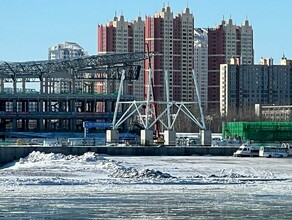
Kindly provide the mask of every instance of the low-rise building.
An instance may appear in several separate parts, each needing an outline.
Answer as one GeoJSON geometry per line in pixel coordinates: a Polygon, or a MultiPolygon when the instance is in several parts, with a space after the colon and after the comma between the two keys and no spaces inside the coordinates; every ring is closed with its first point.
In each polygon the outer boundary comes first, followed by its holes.
{"type": "Polygon", "coordinates": [[[290,121],[290,120],[292,117],[292,105],[269,105],[255,104],[255,114],[258,118],[259,119],[263,119],[263,120],[267,119],[271,121],[290,121]]]}

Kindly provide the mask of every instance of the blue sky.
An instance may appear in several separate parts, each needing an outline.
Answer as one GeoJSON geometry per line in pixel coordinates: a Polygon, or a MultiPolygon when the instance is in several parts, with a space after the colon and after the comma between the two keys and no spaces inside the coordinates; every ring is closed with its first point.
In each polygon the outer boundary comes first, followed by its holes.
{"type": "Polygon", "coordinates": [[[160,11],[164,4],[169,4],[172,10],[176,14],[182,12],[184,8],[188,5],[195,18],[195,27],[214,27],[221,22],[223,16],[227,19],[231,16],[233,20],[236,24],[241,24],[246,16],[254,28],[254,34],[255,63],[259,62],[260,57],[270,57],[274,58],[274,64],[278,63],[284,53],[288,58],[292,58],[292,15],[291,11],[292,7],[292,0],[197,0],[170,0],[166,1],[158,0],[108,0],[104,1],[98,0],[0,0],[0,60],[11,61],[18,61],[41,60],[47,59],[49,47],[65,41],[72,41],[78,43],[87,50],[90,55],[97,54],[97,28],[98,24],[106,24],[107,21],[112,20],[115,13],[118,15],[123,14],[126,20],[130,21],[135,19],[139,15],[143,18],[147,15],[153,15],[155,12],[160,11]]]}

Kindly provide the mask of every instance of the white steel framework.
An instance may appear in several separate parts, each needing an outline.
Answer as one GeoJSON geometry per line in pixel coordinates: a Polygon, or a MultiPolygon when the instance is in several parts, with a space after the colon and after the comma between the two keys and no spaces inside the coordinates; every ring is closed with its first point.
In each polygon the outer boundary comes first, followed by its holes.
{"type": "MultiPolygon", "coordinates": [[[[125,72],[123,70],[122,74],[120,86],[119,91],[117,98],[113,120],[113,125],[112,129],[115,130],[124,123],[128,119],[136,114],[142,127],[147,130],[153,127],[158,121],[163,125],[165,129],[169,130],[173,130],[174,124],[178,117],[179,113],[183,113],[202,130],[206,130],[205,121],[203,111],[201,105],[201,101],[199,91],[197,85],[197,77],[193,69],[193,78],[196,91],[197,99],[198,101],[189,102],[181,101],[174,101],[170,100],[169,92],[168,77],[168,73],[169,72],[165,71],[165,81],[166,85],[167,101],[156,101],[151,98],[153,93],[152,88],[150,84],[151,80],[149,80],[147,94],[147,99],[143,101],[120,101],[120,95],[122,92],[122,87],[124,79],[125,72]],[[117,121],[117,115],[118,109],[121,104],[127,104],[129,105],[121,117],[117,121]],[[198,105],[200,112],[200,119],[197,118],[191,111],[188,106],[192,105],[198,105]],[[154,118],[155,113],[152,106],[157,105],[166,106],[163,111],[154,118]],[[166,113],[167,123],[165,123],[162,119],[166,113]],[[171,112],[171,111],[175,105],[176,112],[171,112]],[[146,115],[141,114],[145,111],[146,109],[146,115]],[[150,122],[151,117],[154,119],[150,122]]],[[[149,75],[149,79],[151,79],[152,72],[150,68],[149,75]]]]}

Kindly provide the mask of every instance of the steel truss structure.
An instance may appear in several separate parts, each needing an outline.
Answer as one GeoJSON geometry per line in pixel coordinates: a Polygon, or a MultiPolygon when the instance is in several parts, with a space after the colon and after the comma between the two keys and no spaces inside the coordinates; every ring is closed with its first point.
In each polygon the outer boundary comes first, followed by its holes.
{"type": "MultiPolygon", "coordinates": [[[[151,90],[150,81],[149,82],[148,89],[147,100],[143,101],[120,101],[120,96],[122,91],[122,87],[124,78],[124,72],[122,76],[114,114],[113,121],[113,125],[112,129],[116,129],[120,126],[132,116],[137,115],[140,123],[142,127],[146,130],[153,128],[157,121],[164,126],[165,129],[169,130],[173,130],[175,122],[181,112],[184,114],[202,130],[207,130],[206,127],[205,120],[202,107],[201,106],[201,101],[198,88],[197,82],[197,78],[195,73],[193,70],[193,78],[196,91],[197,101],[191,102],[176,101],[170,100],[169,96],[168,73],[169,72],[165,71],[165,81],[167,97],[167,101],[156,101],[151,99],[150,97],[153,97],[153,91],[151,90]],[[128,108],[124,111],[123,115],[118,120],[117,117],[118,109],[120,104],[129,104],[128,108]],[[152,106],[156,105],[154,104],[164,107],[161,113],[157,115],[157,119],[153,117],[154,113],[152,106]],[[200,116],[196,117],[189,108],[191,106],[199,106],[200,116]],[[167,122],[162,121],[165,114],[167,122]],[[140,112],[145,112],[145,106],[146,108],[146,115],[144,115],[140,112]],[[171,112],[171,109],[176,109],[176,112],[171,112]],[[150,119],[155,119],[151,121],[150,119]]],[[[149,75],[149,79],[153,76],[151,76],[152,72],[150,68],[149,75]]]]}
{"type": "MultiPolygon", "coordinates": [[[[99,82],[110,81],[109,84],[114,85],[112,81],[119,80],[123,71],[126,80],[134,80],[138,78],[140,69],[146,59],[155,55],[155,53],[134,52],[136,53],[110,54],[89,56],[78,58],[63,60],[53,60],[22,62],[0,62],[0,133],[5,134],[8,132],[54,132],[58,131],[67,132],[78,132],[82,131],[82,122],[87,121],[105,123],[111,121],[113,117],[116,98],[115,90],[108,89],[104,92],[97,93],[94,89],[95,83],[99,82]],[[62,83],[67,84],[67,90],[62,91],[56,89],[58,83],[62,83]],[[39,86],[39,91],[32,89],[27,89],[27,85],[31,82],[35,83],[35,86],[39,86]],[[77,83],[80,84],[80,88],[76,89],[77,83]],[[11,86],[6,89],[5,85],[11,86]]],[[[134,99],[133,95],[123,94],[120,99],[124,101],[129,101],[134,99]]],[[[116,116],[119,118],[121,114],[119,111],[116,116]]]]}
{"type": "Polygon", "coordinates": [[[155,53],[134,52],[133,53],[110,54],[89,56],[78,58],[59,60],[29,61],[30,62],[6,62],[4,61],[0,62],[0,79],[5,79],[5,81],[20,81],[24,79],[28,81],[32,78],[38,78],[40,81],[44,78],[73,78],[82,79],[86,78],[103,79],[121,79],[121,70],[125,70],[125,80],[134,80],[138,78],[141,65],[138,63],[155,55],[155,53]]]}

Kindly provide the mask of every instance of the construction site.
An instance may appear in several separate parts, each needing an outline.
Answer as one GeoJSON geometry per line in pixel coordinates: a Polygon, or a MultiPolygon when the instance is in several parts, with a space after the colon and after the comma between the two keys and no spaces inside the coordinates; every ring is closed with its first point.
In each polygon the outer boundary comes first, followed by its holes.
{"type": "Polygon", "coordinates": [[[170,100],[168,71],[164,71],[166,94],[166,100],[156,101],[153,86],[151,65],[149,65],[145,94],[145,100],[136,100],[134,96],[128,94],[130,82],[139,78],[141,67],[141,63],[148,59],[149,64],[154,53],[135,52],[122,54],[89,56],[64,60],[33,61],[29,62],[0,63],[0,131],[2,136],[12,136],[16,132],[83,132],[86,138],[89,129],[106,131],[106,143],[117,143],[119,139],[119,131],[125,129],[129,120],[134,118],[139,127],[141,145],[152,145],[153,143],[171,145],[176,145],[176,132],[173,126],[179,114],[183,114],[200,128],[201,145],[209,145],[211,141],[211,133],[206,129],[197,83],[195,72],[193,71],[193,79],[196,90],[197,100],[190,102],[170,100]],[[200,116],[195,116],[191,111],[190,105],[198,105],[200,116]],[[31,83],[38,89],[31,89],[31,83]],[[160,112],[156,111],[159,106],[160,112]]]}
{"type": "MultiPolygon", "coordinates": [[[[100,122],[102,126],[106,122],[111,122],[113,117],[116,99],[118,94],[115,88],[115,82],[119,82],[123,70],[124,71],[126,80],[133,80],[139,77],[140,66],[134,63],[145,60],[149,54],[141,53],[128,53],[126,54],[121,54],[97,56],[93,56],[64,60],[55,60],[7,63],[9,62],[0,62],[0,130],[2,134],[10,132],[82,132],[83,128],[82,126],[84,121],[91,121],[100,122]],[[99,92],[97,86],[103,83],[107,82],[99,92]]],[[[135,100],[133,96],[125,94],[120,96],[120,100],[127,101],[135,100]]]]}

